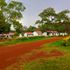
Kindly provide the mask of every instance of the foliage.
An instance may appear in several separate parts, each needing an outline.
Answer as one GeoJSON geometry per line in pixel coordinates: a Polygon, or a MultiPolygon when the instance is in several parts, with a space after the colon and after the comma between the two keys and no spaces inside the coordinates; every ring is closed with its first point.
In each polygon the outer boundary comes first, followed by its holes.
{"type": "Polygon", "coordinates": [[[32,26],[29,26],[29,29],[28,27],[26,31],[28,32],[32,32],[36,30],[36,27],[32,26]]]}
{"type": "Polygon", "coordinates": [[[20,21],[13,21],[13,26],[16,31],[18,34],[23,33],[23,27],[21,23],[18,22],[20,21]]]}
{"type": "Polygon", "coordinates": [[[21,31],[21,27],[20,26],[22,26],[17,20],[20,20],[23,16],[22,16],[22,13],[25,9],[24,5],[21,2],[17,2],[17,1],[11,1],[9,3],[6,3],[6,1],[5,0],[0,0],[0,29],[1,30],[0,33],[5,33],[5,32],[9,32],[10,30],[11,25],[14,25],[15,26],[16,23],[18,24],[16,25],[16,29],[14,30],[19,31],[17,30],[19,28],[20,31],[21,31]],[[15,20],[15,23],[14,23],[15,20]],[[18,23],[17,22],[18,22],[18,23]],[[6,29],[6,30],[5,30],[6,29]]]}
{"type": "Polygon", "coordinates": [[[67,36],[69,37],[63,38],[63,46],[70,46],[70,36],[67,36]]]}
{"type": "Polygon", "coordinates": [[[68,40],[63,42],[63,46],[70,46],[70,39],[68,39],[68,40]]]}
{"type": "Polygon", "coordinates": [[[70,12],[67,8],[66,10],[64,10],[60,12],[57,14],[57,18],[56,21],[59,22],[63,22],[61,21],[65,22],[69,21],[69,16],[68,18],[67,14],[70,13],[70,12]]]}
{"type": "Polygon", "coordinates": [[[5,17],[3,15],[2,11],[0,11],[0,33],[6,33],[10,31],[10,23],[9,25],[6,21],[5,23],[5,17]]]}
{"type": "Polygon", "coordinates": [[[39,14],[39,16],[41,19],[36,21],[36,24],[39,24],[39,28],[43,31],[50,30],[55,30],[59,32],[65,32],[70,33],[69,29],[70,31],[70,19],[68,15],[66,15],[70,13],[69,9],[68,11],[67,9],[57,13],[55,12],[57,11],[53,10],[55,9],[50,7],[44,10],[44,11],[39,14]]]}
{"type": "Polygon", "coordinates": [[[50,7],[50,8],[45,9],[42,13],[39,14],[39,16],[40,16],[42,20],[40,20],[44,23],[52,23],[52,21],[53,21],[56,14],[55,15],[55,10],[54,9],[50,7]]]}
{"type": "Polygon", "coordinates": [[[48,24],[49,23],[45,24],[42,24],[38,26],[42,32],[49,30],[52,30],[60,32],[64,32],[68,31],[65,26],[64,24],[60,23],[48,24]]]}

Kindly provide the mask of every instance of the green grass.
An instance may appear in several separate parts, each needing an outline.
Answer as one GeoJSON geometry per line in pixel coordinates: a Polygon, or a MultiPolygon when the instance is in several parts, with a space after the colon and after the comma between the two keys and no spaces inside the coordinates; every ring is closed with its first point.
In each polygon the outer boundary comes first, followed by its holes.
{"type": "Polygon", "coordinates": [[[47,58],[49,59],[44,58],[40,59],[42,58],[29,62],[31,63],[27,63],[22,66],[24,66],[24,70],[70,70],[70,53],[69,55],[70,51],[70,47],[66,47],[62,46],[63,41],[61,40],[59,41],[57,41],[53,43],[43,45],[43,47],[39,49],[41,50],[39,51],[44,51],[49,52],[53,50],[54,49],[56,49],[62,52],[64,52],[64,56],[55,57],[47,58]]]}
{"type": "Polygon", "coordinates": [[[53,50],[54,49],[56,49],[62,52],[64,52],[64,56],[55,57],[45,58],[39,58],[35,60],[29,61],[31,62],[25,62],[27,63],[22,62],[21,64],[15,66],[18,66],[16,68],[14,67],[8,67],[7,70],[18,70],[18,68],[21,68],[19,70],[70,70],[70,53],[69,55],[70,51],[70,47],[69,46],[67,47],[62,46],[63,41],[61,39],[60,41],[56,41],[56,42],[43,45],[41,48],[40,48],[36,50],[42,51],[49,52],[53,50]]]}
{"type": "Polygon", "coordinates": [[[54,42],[46,45],[49,47],[56,46],[62,46],[63,41],[61,40],[59,41],[54,42]]]}
{"type": "Polygon", "coordinates": [[[44,44],[42,48],[41,49],[41,50],[46,51],[51,51],[53,48],[64,52],[70,52],[70,46],[63,46],[63,40],[60,40],[52,43],[44,44]]]}
{"type": "MultiPolygon", "coordinates": [[[[22,62],[20,66],[19,64],[18,68],[17,66],[16,69],[15,68],[11,69],[13,70],[18,70],[19,67],[21,68],[19,70],[70,70],[70,46],[67,47],[63,46],[62,45],[63,41],[61,40],[59,41],[55,41],[57,42],[49,43],[44,45],[43,44],[41,48],[37,49],[37,51],[40,50],[38,51],[43,51],[48,53],[53,50],[56,49],[61,52],[64,52],[64,54],[65,55],[56,57],[44,58],[39,58],[35,60],[29,61],[31,62],[25,62],[27,63],[22,62]]],[[[12,70],[10,69],[12,68],[9,69],[8,67],[8,70],[12,70]]]]}
{"type": "Polygon", "coordinates": [[[32,42],[33,41],[42,40],[50,38],[50,37],[36,36],[38,37],[30,37],[28,38],[24,37],[26,38],[21,38],[10,40],[4,42],[0,42],[0,46],[8,45],[13,44],[21,43],[26,42],[32,42]]]}
{"type": "Polygon", "coordinates": [[[51,58],[47,60],[45,59],[41,59],[33,61],[24,65],[24,70],[70,70],[70,58],[68,57],[60,57],[58,58],[51,58]]]}

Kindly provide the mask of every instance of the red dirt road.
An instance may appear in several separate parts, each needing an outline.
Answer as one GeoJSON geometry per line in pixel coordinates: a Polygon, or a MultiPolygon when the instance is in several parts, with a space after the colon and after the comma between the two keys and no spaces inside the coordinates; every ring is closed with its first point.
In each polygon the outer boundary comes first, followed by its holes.
{"type": "Polygon", "coordinates": [[[16,62],[18,57],[20,57],[20,56],[32,51],[32,50],[42,47],[40,46],[46,43],[49,43],[54,42],[61,39],[63,37],[56,37],[46,40],[42,40],[34,42],[24,43],[21,44],[11,45],[7,47],[0,47],[0,69],[2,69],[16,62]]]}

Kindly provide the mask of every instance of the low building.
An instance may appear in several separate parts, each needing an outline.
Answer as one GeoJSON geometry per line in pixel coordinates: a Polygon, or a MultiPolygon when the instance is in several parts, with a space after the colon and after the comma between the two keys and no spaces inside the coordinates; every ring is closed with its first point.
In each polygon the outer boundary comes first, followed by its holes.
{"type": "Polygon", "coordinates": [[[22,38],[24,36],[21,34],[19,34],[19,38],[22,38]]]}
{"type": "Polygon", "coordinates": [[[10,32],[8,33],[0,34],[0,39],[3,38],[1,39],[5,38],[9,38],[10,39],[14,36],[15,32],[10,32]]]}
{"type": "Polygon", "coordinates": [[[43,34],[43,36],[47,36],[47,32],[43,32],[42,36],[43,34]]]}
{"type": "Polygon", "coordinates": [[[65,32],[59,33],[60,35],[61,36],[65,36],[69,34],[65,32]]]}
{"type": "Polygon", "coordinates": [[[52,36],[59,36],[59,33],[56,31],[47,31],[47,35],[52,36]]]}
{"type": "Polygon", "coordinates": [[[34,31],[33,34],[33,36],[42,36],[42,32],[40,31],[34,31]]]}
{"type": "Polygon", "coordinates": [[[31,32],[25,32],[24,35],[24,37],[29,37],[33,36],[33,33],[31,32]]]}
{"type": "Polygon", "coordinates": [[[5,37],[11,39],[15,34],[15,32],[10,32],[6,34],[5,33],[5,37]]]}

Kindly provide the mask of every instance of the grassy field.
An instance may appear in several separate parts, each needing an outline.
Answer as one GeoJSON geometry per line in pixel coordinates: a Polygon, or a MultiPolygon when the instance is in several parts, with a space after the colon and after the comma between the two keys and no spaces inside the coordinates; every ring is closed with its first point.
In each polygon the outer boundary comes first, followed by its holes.
{"type": "MultiPolygon", "coordinates": [[[[11,68],[12,68],[12,70],[70,70],[70,46],[66,47],[65,46],[62,46],[63,41],[61,40],[60,41],[56,41],[57,42],[49,43],[49,44],[44,44],[44,45],[43,44],[42,47],[37,50],[37,51],[42,51],[46,53],[50,53],[52,50],[57,50],[63,53],[63,54],[62,56],[57,56],[57,57],[49,57],[49,58],[39,58],[35,60],[33,60],[29,62],[25,62],[24,64],[23,62],[18,62],[22,64],[19,64],[16,67],[14,66],[14,67],[9,67],[6,70],[11,70],[11,68]],[[15,67],[15,68],[14,68],[15,67]]],[[[30,54],[33,54],[33,53],[30,53],[30,54]]]]}
{"type": "Polygon", "coordinates": [[[42,40],[50,38],[50,37],[38,36],[36,37],[32,37],[26,38],[28,37],[22,38],[14,39],[3,42],[0,42],[0,46],[8,45],[13,44],[21,43],[25,42],[29,42],[33,41],[42,40]]]}
{"type": "MultiPolygon", "coordinates": [[[[42,52],[40,51],[47,53],[49,53],[54,50],[58,51],[64,54],[61,56],[57,56],[51,57],[53,56],[49,57],[38,58],[34,60],[30,60],[32,61],[28,62],[29,61],[23,62],[21,59],[18,64],[17,62],[17,66],[16,64],[13,66],[9,66],[11,67],[6,68],[6,70],[70,70],[70,46],[64,47],[66,46],[61,45],[63,44],[63,40],[60,40],[55,42],[42,45],[43,46],[38,49],[34,50],[34,52],[31,52],[26,55],[30,55],[29,56],[34,54],[36,50],[36,52],[42,52]]],[[[30,38],[29,42],[30,40],[32,41],[34,40],[32,40],[30,38]]],[[[41,39],[37,39],[37,40],[41,40],[42,38],[41,39]]],[[[43,37],[43,39],[44,39],[44,38],[43,37]]]]}
{"type": "Polygon", "coordinates": [[[54,50],[58,50],[64,53],[64,55],[62,56],[57,57],[45,58],[41,58],[34,61],[32,61],[29,63],[24,64],[24,70],[70,70],[70,47],[69,46],[67,47],[62,46],[62,42],[64,41],[60,40],[62,41],[58,41],[53,43],[43,45],[43,47],[39,49],[41,51],[48,52],[48,53],[53,50],[56,49],[54,50]]]}

